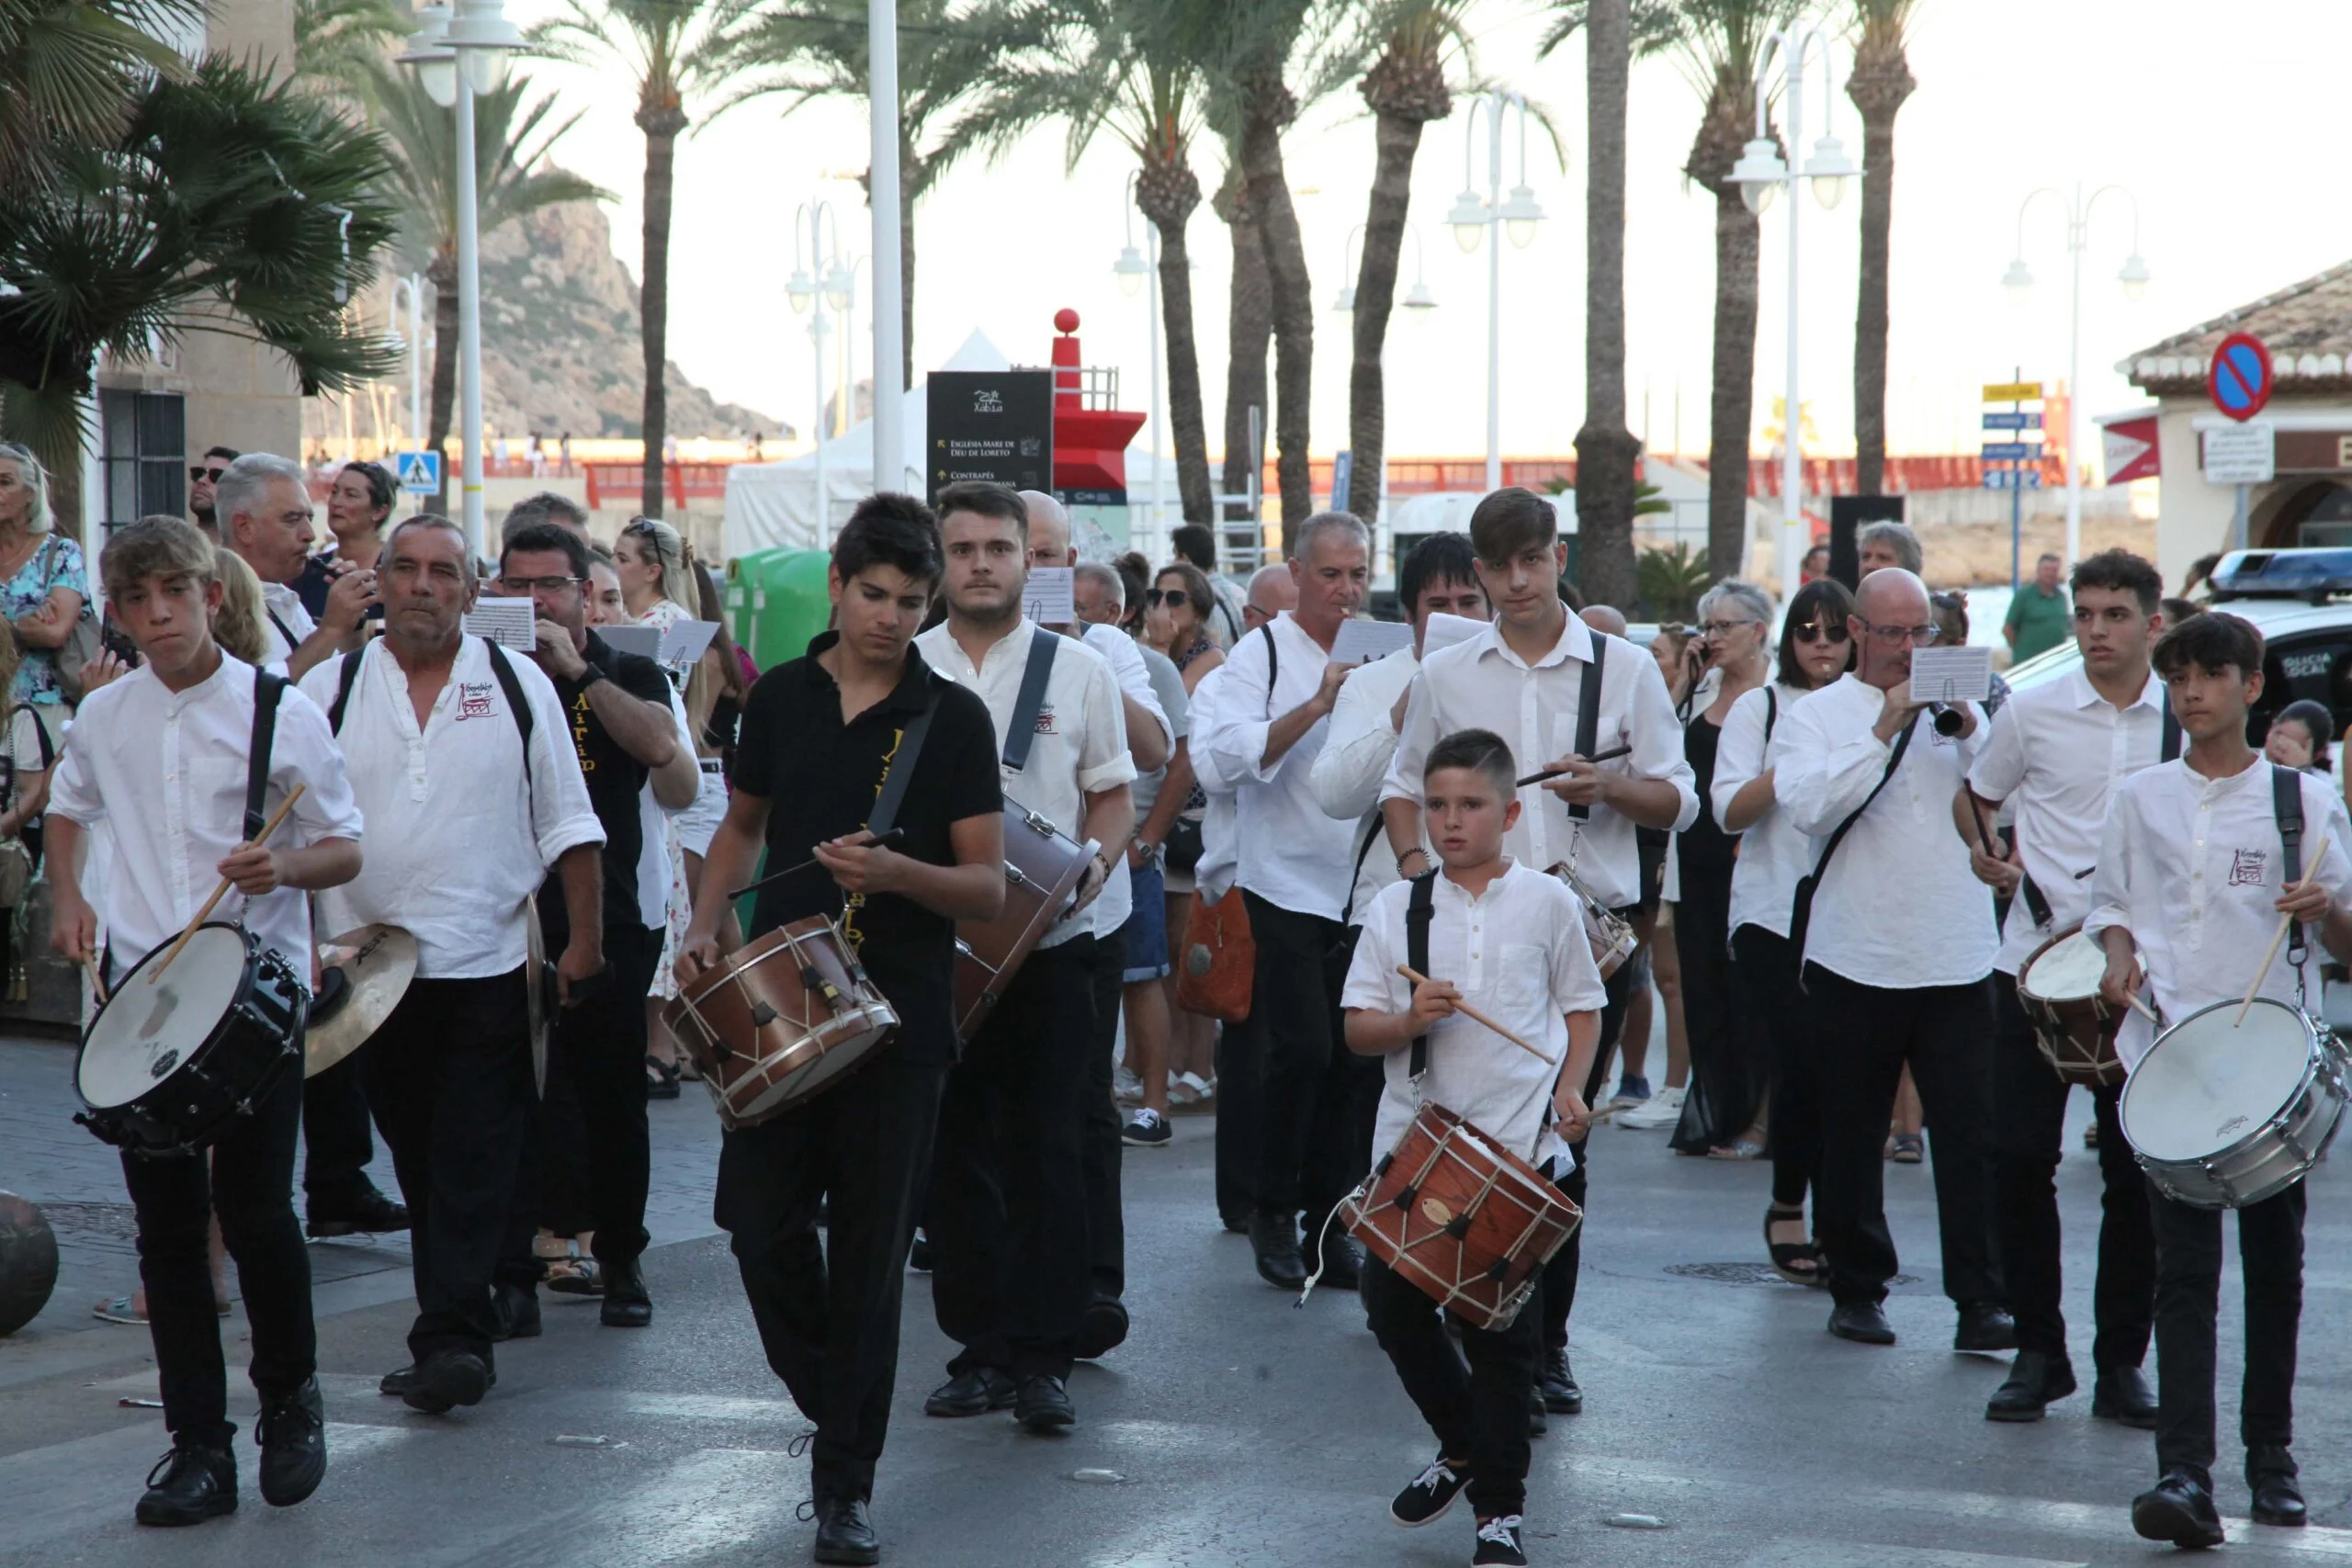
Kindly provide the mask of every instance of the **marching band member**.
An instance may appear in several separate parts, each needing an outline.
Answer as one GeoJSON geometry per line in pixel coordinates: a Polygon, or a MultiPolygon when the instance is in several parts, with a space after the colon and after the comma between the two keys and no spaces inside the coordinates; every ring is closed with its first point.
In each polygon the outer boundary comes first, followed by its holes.
{"type": "MultiPolygon", "coordinates": [[[[114,853],[107,887],[107,987],[191,921],[217,876],[232,880],[238,897],[220,909],[308,978],[312,948],[308,891],[346,882],[361,870],[361,825],[342,758],[316,705],[220,650],[208,626],[221,599],[211,545],[191,525],[158,517],[118,528],[100,562],[112,616],[136,644],[143,661],[85,700],[57,766],[49,806],[48,851],[60,869],[79,865],[84,835],[104,822],[114,853]],[[277,704],[266,760],[265,808],[304,788],[274,847],[243,842],[260,701],[277,704]]],[[[327,1464],[308,1259],[289,1197],[303,1080],[294,1066],[223,1136],[198,1153],[158,1157],[123,1154],[123,1173],[138,1218],[141,1267],[171,1450],[155,1468],[134,1515],[142,1525],[185,1526],[235,1510],[237,1493],[220,1332],[207,1258],[209,1217],[217,1213],[251,1318],[262,1497],[275,1506],[299,1504],[317,1489],[327,1464]]],[[[51,876],[53,947],[78,962],[96,962],[96,915],[68,872],[51,876]]]]}
{"type": "MultiPolygon", "coordinates": [[[[2052,1070],[2017,994],[2017,981],[2034,949],[2079,923],[2090,909],[2090,874],[2112,794],[2123,777],[2178,753],[2178,729],[2166,724],[2163,685],[2151,671],[2150,647],[2164,624],[2158,612],[2163,581],[2152,563],[2120,548],[2084,558],[2072,572],[2074,637],[2083,658],[2080,671],[2014,694],[1992,720],[1988,739],[1954,807],[1979,880],[2011,896],[1994,980],[1996,1023],[1990,1077],[1999,1251],[2019,1349],[2008,1378],[1987,1404],[1988,1419],[2030,1422],[2075,1388],[2061,1307],[2060,1216],[2054,1180],[2070,1086],[2052,1070]],[[1985,825],[2005,801],[2015,802],[2015,856],[2001,855],[1985,825]]],[[[2141,1368],[2153,1334],[2154,1258],[2147,1187],[2117,1121],[2121,1085],[2091,1088],[2104,1195],[2095,1297],[2093,1416],[2153,1428],[2158,1413],[2141,1368]]]]}
{"type": "MultiPolygon", "coordinates": [[[[2329,955],[2352,958],[2352,870],[2346,808],[2329,783],[2265,762],[2246,741],[2247,711],[2263,693],[2264,639],[2237,615],[2209,611],[2168,630],[2155,645],[2153,663],[2189,745],[2182,758],[2143,769],[2119,783],[2100,835],[2086,931],[2108,953],[2101,994],[2119,1009],[2146,988],[2160,1017],[2174,1024],[2215,1003],[2235,1003],[2264,964],[2281,914],[2298,921],[2293,945],[2264,972],[2258,996],[2296,1007],[2320,982],[2306,961],[2302,926],[2312,926],[2329,955]],[[2306,859],[2325,834],[2324,856],[2306,859]]],[[[2222,1211],[2181,1202],[2151,1187],[2156,1263],[2154,1328],[2158,1362],[2157,1486],[2134,1499],[2132,1520],[2139,1536],[2188,1547],[2214,1547],[2224,1536],[2214,1501],[2216,1329],[2222,1240],[2222,1211]]],[[[2239,1419],[2256,1524],[2301,1527],[2308,1520],[2294,1459],[2292,1395],[2301,1306],[2305,1186],[2301,1182],[2237,1212],[2245,1301],[2245,1358],[2239,1419]]],[[[2123,1020],[2118,1055],[2136,1070],[2154,1032],[2136,1010],[2123,1020]]]]}
{"type": "Polygon", "coordinates": [[[731,799],[705,863],[705,886],[678,966],[689,985],[717,962],[726,891],[748,880],[763,842],[773,866],[815,859],[821,869],[763,887],[751,922],[753,938],[810,914],[835,918],[899,1019],[898,1029],[834,1088],[767,1121],[723,1134],[715,1212],[730,1240],[768,1361],[816,1429],[811,1462],[819,1562],[874,1563],[880,1549],[867,1512],[896,1376],[905,1257],[931,1155],[942,1089],[956,1053],[953,998],[956,919],[994,919],[1003,902],[1001,815],[995,728],[979,697],[933,671],[912,642],[944,568],[935,521],[912,497],[884,493],[862,501],[835,543],[829,583],[836,626],[811,641],[808,656],[773,668],[753,686],[742,717],[731,799]],[[899,805],[890,825],[905,835],[899,850],[867,846],[877,799],[898,779],[899,805]],[[919,745],[904,749],[915,719],[931,714],[919,745]],[[827,1208],[824,1243],[816,1235],[820,1204],[827,1208]]]}
{"type": "MultiPolygon", "coordinates": [[[[1604,994],[1574,894],[1556,879],[1522,865],[1505,852],[1506,833],[1521,812],[1511,752],[1498,735],[1476,729],[1453,734],[1425,749],[1423,817],[1440,864],[1436,873],[1384,888],[1369,910],[1342,994],[1349,1049],[1387,1061],[1374,1146],[1394,1147],[1425,1102],[1444,1105],[1494,1141],[1540,1168],[1573,1157],[1561,1139],[1588,1134],[1591,1112],[1577,1089],[1595,1068],[1604,994]],[[1425,980],[1408,984],[1396,970],[1409,961],[1415,912],[1427,922],[1425,980]],[[1543,1061],[1455,1010],[1460,1002],[1544,1049],[1543,1061]]],[[[1363,1262],[1362,1293],[1373,1331],[1440,1444],[1439,1456],[1393,1500],[1391,1517],[1408,1528],[1434,1521],[1466,1488],[1478,1520],[1473,1565],[1526,1563],[1521,1539],[1529,1448],[1528,1393],[1536,1372],[1544,1328],[1532,1299],[1508,1326],[1488,1331],[1463,1324],[1457,1355],[1436,1302],[1374,1257],[1363,1262]]]]}

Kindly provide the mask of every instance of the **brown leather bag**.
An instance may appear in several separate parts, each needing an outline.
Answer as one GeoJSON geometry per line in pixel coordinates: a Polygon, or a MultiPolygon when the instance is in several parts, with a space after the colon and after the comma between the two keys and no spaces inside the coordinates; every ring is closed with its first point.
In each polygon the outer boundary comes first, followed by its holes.
{"type": "Polygon", "coordinates": [[[1196,891],[1190,900],[1176,996],[1179,1006],[1188,1011],[1234,1024],[1245,1021],[1250,1014],[1254,983],[1255,946],[1241,891],[1236,886],[1214,902],[1205,902],[1196,891]]]}

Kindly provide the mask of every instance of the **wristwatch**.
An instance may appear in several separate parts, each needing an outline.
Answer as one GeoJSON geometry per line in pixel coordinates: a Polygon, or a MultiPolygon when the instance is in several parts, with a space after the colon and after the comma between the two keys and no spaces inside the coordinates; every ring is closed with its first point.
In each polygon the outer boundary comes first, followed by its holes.
{"type": "Polygon", "coordinates": [[[598,682],[607,679],[605,671],[594,662],[583,660],[583,671],[576,683],[582,692],[598,682]]]}

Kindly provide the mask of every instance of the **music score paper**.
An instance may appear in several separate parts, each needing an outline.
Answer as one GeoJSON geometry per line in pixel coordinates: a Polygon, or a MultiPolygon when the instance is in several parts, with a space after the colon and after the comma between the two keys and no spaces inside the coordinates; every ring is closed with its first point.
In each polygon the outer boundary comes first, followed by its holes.
{"type": "Polygon", "coordinates": [[[534,603],[530,597],[502,598],[486,596],[477,599],[475,608],[462,616],[462,630],[468,634],[480,636],[505,649],[527,653],[537,649],[534,603]]]}
{"type": "Polygon", "coordinates": [[[1412,628],[1408,624],[1358,617],[1342,622],[1329,656],[1332,662],[1353,664],[1384,658],[1412,644],[1412,628]]]}
{"type": "Polygon", "coordinates": [[[1910,677],[1910,694],[1915,701],[1950,703],[1986,701],[1990,694],[1992,649],[1984,646],[1918,649],[1913,652],[1910,677]]]}
{"type": "Polygon", "coordinates": [[[1073,569],[1066,568],[1031,568],[1023,592],[1023,615],[1029,620],[1046,626],[1067,626],[1075,623],[1073,569]]]}

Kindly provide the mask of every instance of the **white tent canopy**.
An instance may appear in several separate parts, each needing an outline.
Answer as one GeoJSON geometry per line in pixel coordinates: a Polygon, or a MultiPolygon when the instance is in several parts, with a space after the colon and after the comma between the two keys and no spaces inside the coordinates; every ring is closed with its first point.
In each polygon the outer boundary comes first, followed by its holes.
{"type": "MultiPolygon", "coordinates": [[[[820,518],[842,519],[852,505],[878,488],[899,488],[920,495],[924,489],[920,460],[896,479],[894,487],[877,487],[873,470],[873,432],[870,419],[824,445],[826,506],[818,505],[816,457],[813,451],[781,462],[735,465],[729,468],[722,528],[722,548],[729,558],[775,547],[813,548],[830,546],[831,528],[820,518]]],[[[940,368],[950,371],[992,371],[1011,368],[1011,361],[977,330],[940,368]]],[[[919,383],[903,393],[901,427],[904,450],[919,455],[925,451],[927,435],[927,387],[919,383]]]]}

